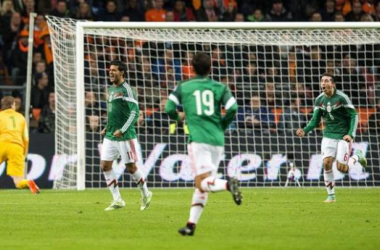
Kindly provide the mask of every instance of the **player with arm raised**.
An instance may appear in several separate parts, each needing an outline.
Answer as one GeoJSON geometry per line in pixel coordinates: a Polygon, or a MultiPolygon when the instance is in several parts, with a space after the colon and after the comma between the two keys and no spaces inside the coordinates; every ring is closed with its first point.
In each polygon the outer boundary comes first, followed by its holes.
{"type": "Polygon", "coordinates": [[[107,184],[113,196],[113,201],[110,206],[105,209],[105,211],[110,211],[124,207],[125,203],[121,197],[116,176],[112,168],[113,162],[120,156],[126,167],[127,171],[131,174],[141,191],[142,196],[141,203],[141,210],[147,209],[151,203],[152,193],[148,189],[142,173],[138,168],[136,164],[137,160],[136,146],[137,142],[137,137],[135,128],[135,124],[139,116],[139,111],[138,104],[135,92],[125,80],[124,77],[126,70],[125,64],[120,61],[112,61],[110,66],[109,73],[110,81],[113,85],[108,88],[107,105],[108,120],[106,127],[100,134],[105,135],[103,143],[101,155],[101,165],[107,184]]]}
{"type": "Polygon", "coordinates": [[[234,118],[237,111],[237,104],[229,89],[226,85],[212,80],[208,78],[211,68],[211,59],[206,53],[197,53],[194,57],[192,63],[196,76],[179,84],[177,88],[170,95],[165,109],[171,119],[178,121],[182,121],[184,117],[183,113],[177,113],[177,106],[182,104],[190,134],[189,139],[188,150],[191,164],[195,175],[195,192],[193,193],[192,204],[190,211],[190,216],[187,225],[183,228],[179,228],[179,233],[183,235],[193,235],[198,221],[206,204],[209,192],[227,191],[231,192],[234,200],[237,205],[241,204],[242,198],[239,188],[238,179],[232,178],[228,181],[215,177],[216,173],[224,152],[224,132],[234,118]],[[221,111],[221,104],[226,110],[226,115],[222,118],[221,111]]]}
{"type": "Polygon", "coordinates": [[[16,104],[14,98],[10,96],[6,96],[1,99],[0,126],[0,165],[5,161],[7,161],[7,175],[11,176],[17,189],[29,188],[32,193],[37,194],[41,192],[33,180],[28,180],[23,178],[25,165],[24,164],[24,160],[27,156],[29,141],[28,130],[26,122],[24,117],[16,111],[16,104]]]}
{"type": "Polygon", "coordinates": [[[299,128],[296,133],[300,138],[318,126],[322,117],[324,118],[325,126],[321,148],[323,159],[325,185],[328,193],[328,197],[325,202],[336,202],[334,187],[335,185],[332,167],[335,160],[337,160],[337,169],[342,172],[347,173],[357,161],[365,168],[368,162],[364,157],[361,151],[357,150],[355,155],[350,157],[352,143],[355,136],[358,122],[358,116],[355,109],[347,95],[335,88],[335,81],[333,75],[324,72],[321,79],[321,85],[322,93],[316,98],[313,117],[304,129],[299,128]]]}

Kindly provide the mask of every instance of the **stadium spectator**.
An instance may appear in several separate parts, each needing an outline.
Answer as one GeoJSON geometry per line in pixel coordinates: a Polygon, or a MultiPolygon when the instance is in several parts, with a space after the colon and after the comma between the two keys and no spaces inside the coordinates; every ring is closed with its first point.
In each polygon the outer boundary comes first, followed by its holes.
{"type": "Polygon", "coordinates": [[[325,71],[326,67],[326,61],[324,57],[325,54],[319,46],[312,46],[310,47],[304,46],[297,54],[297,69],[298,81],[306,84],[306,86],[313,92],[313,97],[317,97],[320,93],[320,83],[319,85],[320,75],[325,71]]]}
{"type": "Polygon", "coordinates": [[[220,10],[217,7],[216,8],[213,0],[204,0],[203,2],[203,6],[198,10],[196,12],[196,20],[200,22],[214,22],[219,21],[221,14],[220,10]]]}
{"type": "Polygon", "coordinates": [[[0,32],[2,34],[3,46],[3,60],[7,65],[8,69],[11,69],[12,63],[12,61],[10,60],[12,53],[11,54],[12,48],[14,43],[17,43],[17,37],[19,33],[24,27],[24,25],[22,21],[21,14],[18,12],[14,12],[11,17],[9,25],[1,24],[2,28],[2,32],[0,32]]]}
{"type": "Polygon", "coordinates": [[[354,1],[352,4],[352,11],[348,13],[345,17],[345,20],[351,22],[351,21],[355,21],[356,22],[361,20],[361,18],[365,13],[366,12],[362,11],[362,6],[360,2],[358,1],[354,1]]]}
{"type": "Polygon", "coordinates": [[[375,2],[372,0],[362,0],[362,11],[363,11],[367,14],[371,15],[375,15],[376,12],[375,7],[376,9],[375,2]]]}
{"type": "Polygon", "coordinates": [[[35,66],[33,72],[34,77],[35,75],[35,74],[39,73],[43,73],[46,72],[47,68],[46,67],[46,62],[44,61],[39,61],[35,63],[35,66]]]}
{"type": "Polygon", "coordinates": [[[300,107],[302,106],[302,101],[299,97],[293,96],[290,102],[290,106],[285,108],[282,113],[279,120],[278,128],[278,132],[287,133],[293,133],[297,128],[302,127],[306,126],[307,122],[307,116],[300,111],[300,107]]]}
{"type": "Polygon", "coordinates": [[[235,21],[235,17],[238,11],[237,12],[237,7],[235,2],[231,1],[228,4],[226,9],[222,15],[222,17],[223,21],[228,22],[230,22],[235,21]]]}
{"type": "Polygon", "coordinates": [[[255,8],[252,14],[251,14],[247,16],[247,20],[253,22],[262,22],[266,21],[266,18],[262,11],[263,10],[259,8],[255,8]]]}
{"type": "Polygon", "coordinates": [[[345,20],[345,19],[344,15],[340,12],[335,12],[334,19],[335,22],[344,22],[345,20]]]}
{"type": "Polygon", "coordinates": [[[379,136],[380,134],[380,99],[378,94],[377,101],[376,109],[375,113],[374,113],[369,116],[368,123],[368,132],[373,135],[379,136]]]}
{"type": "Polygon", "coordinates": [[[11,78],[8,72],[9,72],[7,67],[3,60],[3,57],[1,47],[0,50],[0,86],[8,85],[12,85],[11,78]]]}
{"type": "Polygon", "coordinates": [[[139,115],[139,117],[136,123],[136,130],[137,134],[147,134],[146,127],[145,110],[140,110],[139,115]]]}
{"type": "Polygon", "coordinates": [[[90,5],[86,2],[85,1],[81,3],[80,4],[76,11],[74,12],[72,17],[79,20],[94,20],[94,16],[91,10],[91,9],[90,5]]]}
{"type": "Polygon", "coordinates": [[[122,22],[130,22],[131,21],[129,16],[125,15],[123,15],[120,20],[122,22]]]}
{"type": "Polygon", "coordinates": [[[20,92],[16,90],[12,91],[12,97],[14,98],[15,104],[15,111],[16,111],[21,114],[24,115],[25,110],[24,109],[23,98],[20,92]]]}
{"type": "MultiPolygon", "coordinates": [[[[251,92],[257,92],[257,93],[263,90],[264,90],[264,84],[260,82],[260,77],[258,73],[257,63],[254,61],[248,61],[245,65],[243,71],[242,78],[242,83],[237,85],[238,91],[239,89],[238,96],[242,95],[240,96],[245,100],[249,99],[251,97],[246,95],[250,95],[251,92]]],[[[238,98],[237,100],[239,103],[242,99],[238,98]]]]}
{"type": "Polygon", "coordinates": [[[43,108],[40,115],[38,130],[41,133],[54,133],[55,131],[55,123],[56,103],[55,94],[54,92],[50,92],[48,98],[48,102],[43,108]]]}
{"type": "Polygon", "coordinates": [[[351,0],[336,0],[336,5],[335,7],[337,12],[341,12],[344,16],[348,14],[352,10],[351,5],[351,0]]]}
{"type": "Polygon", "coordinates": [[[98,100],[97,93],[96,93],[92,91],[86,91],[85,94],[85,103],[86,113],[88,116],[91,112],[91,110],[99,110],[100,108],[99,102],[98,100]]]}
{"type": "Polygon", "coordinates": [[[10,25],[11,18],[13,13],[15,12],[14,7],[12,0],[7,0],[3,1],[0,12],[0,36],[2,32],[1,32],[4,28],[5,27],[10,25]]]}
{"type": "Polygon", "coordinates": [[[138,78],[137,76],[138,82],[137,86],[138,100],[140,105],[142,105],[141,109],[144,109],[145,107],[154,108],[155,104],[159,102],[159,98],[160,94],[158,80],[155,74],[152,73],[151,64],[148,58],[143,57],[138,65],[138,78]]]}
{"type": "Polygon", "coordinates": [[[37,15],[35,18],[34,35],[34,47],[37,47],[41,45],[44,41],[45,40],[41,39],[41,34],[46,28],[47,30],[47,24],[45,19],[43,15],[37,15]]]}
{"type": "Polygon", "coordinates": [[[360,20],[360,21],[365,22],[374,22],[374,20],[372,16],[368,14],[363,14],[360,20]]]}
{"type": "Polygon", "coordinates": [[[322,16],[320,12],[318,11],[316,11],[312,13],[310,19],[311,22],[321,22],[322,20],[322,16]]]}
{"type": "Polygon", "coordinates": [[[218,81],[222,81],[220,80],[227,75],[227,67],[223,54],[222,48],[221,48],[218,46],[214,46],[211,53],[212,67],[212,72],[211,76],[214,80],[218,81]]]}
{"type": "Polygon", "coordinates": [[[159,110],[153,112],[150,118],[147,123],[147,128],[150,133],[162,135],[167,135],[169,134],[170,126],[170,119],[168,115],[165,111],[165,106],[167,102],[167,97],[162,97],[159,104],[159,110]]]}
{"type": "Polygon", "coordinates": [[[32,88],[31,93],[31,104],[32,108],[42,109],[47,103],[48,102],[49,88],[49,82],[48,75],[45,73],[37,73],[35,77],[35,86],[32,88]]]}
{"type": "Polygon", "coordinates": [[[45,61],[46,61],[47,66],[50,67],[53,63],[53,55],[51,42],[49,30],[46,26],[42,31],[39,38],[43,40],[43,43],[38,47],[37,51],[41,52],[45,61]]]}
{"type": "Polygon", "coordinates": [[[90,62],[86,61],[86,66],[88,66],[88,68],[85,68],[85,84],[87,85],[100,86],[104,86],[105,84],[105,77],[100,75],[98,66],[95,60],[91,60],[89,61],[90,62]]]}
{"type": "Polygon", "coordinates": [[[288,99],[289,91],[287,90],[286,89],[283,93],[281,90],[281,82],[277,82],[275,83],[274,79],[271,77],[267,77],[266,80],[265,86],[261,96],[263,104],[271,109],[281,107],[288,99]]]}
{"type": "Polygon", "coordinates": [[[324,8],[319,11],[321,13],[322,19],[323,21],[330,22],[334,21],[335,11],[335,0],[325,0],[325,4],[324,8]]]}
{"type": "Polygon", "coordinates": [[[154,0],[155,6],[155,7],[148,10],[145,14],[145,21],[150,22],[163,22],[165,21],[166,11],[163,7],[164,1],[162,0],[154,0]]]}
{"type": "Polygon", "coordinates": [[[287,11],[283,5],[283,4],[282,0],[273,0],[272,4],[272,8],[269,11],[266,16],[266,20],[274,22],[282,22],[291,21],[293,20],[293,16],[291,12],[287,11]]]}
{"type": "Polygon", "coordinates": [[[70,16],[70,12],[68,8],[67,9],[67,4],[65,0],[58,0],[57,3],[56,8],[55,8],[51,11],[50,15],[62,18],[69,18],[70,16]]]}
{"type": "Polygon", "coordinates": [[[367,105],[367,92],[366,83],[365,79],[361,73],[357,60],[349,54],[345,54],[343,61],[342,70],[341,69],[342,75],[342,82],[337,82],[336,84],[337,88],[345,92],[351,99],[354,106],[359,107],[361,103],[363,105],[367,105]]]}
{"type": "Polygon", "coordinates": [[[95,133],[100,131],[101,120],[101,116],[99,110],[92,110],[86,117],[87,131],[90,132],[95,133]]]}
{"type": "Polygon", "coordinates": [[[194,55],[194,53],[190,51],[186,51],[184,57],[183,56],[182,67],[182,79],[185,80],[193,77],[194,75],[194,71],[193,67],[191,63],[194,55]]]}
{"type": "Polygon", "coordinates": [[[377,21],[379,21],[380,19],[380,1],[376,4],[374,13],[370,14],[372,15],[374,20],[377,21]]]}
{"type": "Polygon", "coordinates": [[[143,5],[142,1],[134,0],[129,0],[123,13],[123,15],[129,16],[131,22],[132,21],[138,21],[140,22],[145,20],[144,15],[144,3],[143,5]]]}
{"type": "Polygon", "coordinates": [[[182,79],[181,72],[181,61],[174,57],[174,52],[172,48],[166,48],[164,51],[162,56],[154,60],[152,64],[152,72],[156,75],[158,80],[165,80],[166,78],[166,72],[168,68],[173,68],[174,70],[175,81],[179,81],[182,79]]]}
{"type": "Polygon", "coordinates": [[[172,22],[176,21],[174,19],[174,12],[170,10],[168,10],[167,12],[166,10],[165,21],[168,22],[172,22]]]}
{"type": "Polygon", "coordinates": [[[97,20],[100,21],[109,21],[116,22],[121,20],[122,15],[119,11],[117,2],[114,0],[108,0],[106,3],[106,7],[105,11],[101,14],[99,14],[97,20]]]}
{"type": "Polygon", "coordinates": [[[267,129],[275,127],[274,120],[274,115],[268,107],[261,104],[261,99],[259,95],[254,93],[251,97],[249,102],[249,106],[240,107],[238,112],[237,117],[238,128],[243,129],[267,129]]]}
{"type": "Polygon", "coordinates": [[[195,21],[194,13],[193,12],[191,8],[186,7],[185,2],[182,0],[176,0],[174,4],[174,10],[173,8],[174,14],[174,20],[177,21],[186,22],[191,21],[195,21]]]}
{"type": "Polygon", "coordinates": [[[18,42],[13,50],[12,50],[11,54],[12,66],[13,64],[11,76],[12,74],[12,80],[13,84],[18,85],[22,85],[25,83],[26,79],[27,67],[28,45],[28,38],[29,32],[26,30],[22,30],[19,34],[18,38],[18,42]]]}
{"type": "Polygon", "coordinates": [[[235,17],[234,22],[245,22],[245,18],[243,14],[241,13],[236,13],[235,17]]]}
{"type": "Polygon", "coordinates": [[[35,13],[36,12],[35,5],[35,0],[23,0],[25,8],[24,9],[22,13],[22,19],[25,24],[29,24],[29,18],[31,13],[35,13]]]}

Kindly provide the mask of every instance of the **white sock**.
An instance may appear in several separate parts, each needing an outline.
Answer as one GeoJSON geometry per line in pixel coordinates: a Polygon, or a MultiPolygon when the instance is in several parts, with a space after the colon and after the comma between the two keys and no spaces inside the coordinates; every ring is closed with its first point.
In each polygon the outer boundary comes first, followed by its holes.
{"type": "Polygon", "coordinates": [[[327,191],[329,195],[334,195],[335,193],[334,187],[335,187],[334,177],[333,170],[327,170],[329,171],[324,170],[324,180],[326,188],[327,191]]]}
{"type": "Polygon", "coordinates": [[[121,197],[119,190],[117,178],[112,168],[111,170],[102,172],[104,173],[104,174],[107,185],[110,190],[114,200],[116,200],[121,197]]]}
{"type": "Polygon", "coordinates": [[[148,190],[146,182],[140,170],[137,167],[137,169],[132,175],[132,176],[140,190],[143,196],[146,197],[149,195],[149,190],[148,190]]]}
{"type": "Polygon", "coordinates": [[[216,192],[218,191],[227,190],[227,181],[222,179],[218,179],[215,177],[210,176],[210,177],[205,178],[201,183],[201,187],[204,192],[216,192]]]}
{"type": "Polygon", "coordinates": [[[206,205],[208,197],[208,193],[204,192],[203,194],[199,189],[195,189],[194,194],[193,192],[192,205],[190,211],[189,223],[192,223],[197,224],[198,221],[203,211],[205,205],[206,205]]]}
{"type": "Polygon", "coordinates": [[[348,162],[348,166],[350,170],[356,163],[356,161],[357,163],[359,159],[357,155],[353,155],[353,156],[349,158],[348,162]]]}

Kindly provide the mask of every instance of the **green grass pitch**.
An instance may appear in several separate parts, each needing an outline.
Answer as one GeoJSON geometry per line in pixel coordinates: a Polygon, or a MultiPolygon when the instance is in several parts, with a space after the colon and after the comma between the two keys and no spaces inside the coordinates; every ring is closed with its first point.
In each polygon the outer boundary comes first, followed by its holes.
{"type": "Polygon", "coordinates": [[[121,189],[122,195],[127,204],[125,208],[117,211],[105,212],[104,208],[108,206],[112,196],[108,190],[68,191],[42,190],[41,195],[32,195],[24,190],[0,190],[0,249],[157,249],[310,249],[380,249],[380,188],[337,188],[337,203],[323,203],[327,193],[321,188],[307,188],[303,189],[293,188],[251,188],[242,190],[244,197],[243,206],[236,206],[228,192],[211,194],[194,237],[183,237],[176,232],[188,220],[189,208],[193,190],[189,189],[152,189],[154,194],[151,206],[147,211],[139,211],[139,201],[140,195],[138,189],[121,189]]]}

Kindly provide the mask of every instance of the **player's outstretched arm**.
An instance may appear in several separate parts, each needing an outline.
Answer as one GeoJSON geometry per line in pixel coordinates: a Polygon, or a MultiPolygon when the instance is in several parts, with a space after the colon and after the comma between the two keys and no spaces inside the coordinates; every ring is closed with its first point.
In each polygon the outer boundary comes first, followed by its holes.
{"type": "Polygon", "coordinates": [[[182,116],[181,117],[177,111],[177,104],[170,99],[166,102],[165,109],[165,111],[171,119],[175,120],[176,121],[180,121],[182,116]]]}
{"type": "Polygon", "coordinates": [[[314,110],[312,118],[303,130],[306,135],[308,133],[317,127],[320,123],[322,115],[322,113],[319,108],[320,107],[316,107],[314,110]]]}
{"type": "Polygon", "coordinates": [[[297,136],[302,137],[306,134],[305,133],[303,129],[302,128],[298,128],[300,129],[297,129],[296,134],[297,136]]]}
{"type": "Polygon", "coordinates": [[[226,113],[224,117],[222,119],[222,126],[224,130],[227,129],[230,124],[233,120],[236,114],[238,109],[238,104],[237,106],[236,101],[232,106],[228,107],[228,110],[226,106],[226,113]]]}
{"type": "Polygon", "coordinates": [[[350,142],[355,138],[356,134],[356,130],[358,125],[358,115],[353,105],[351,104],[352,105],[347,105],[346,110],[348,114],[350,117],[350,121],[348,134],[345,136],[346,138],[347,139],[343,138],[345,141],[350,142]],[[347,137],[347,136],[351,137],[351,140],[349,141],[347,137]]]}

